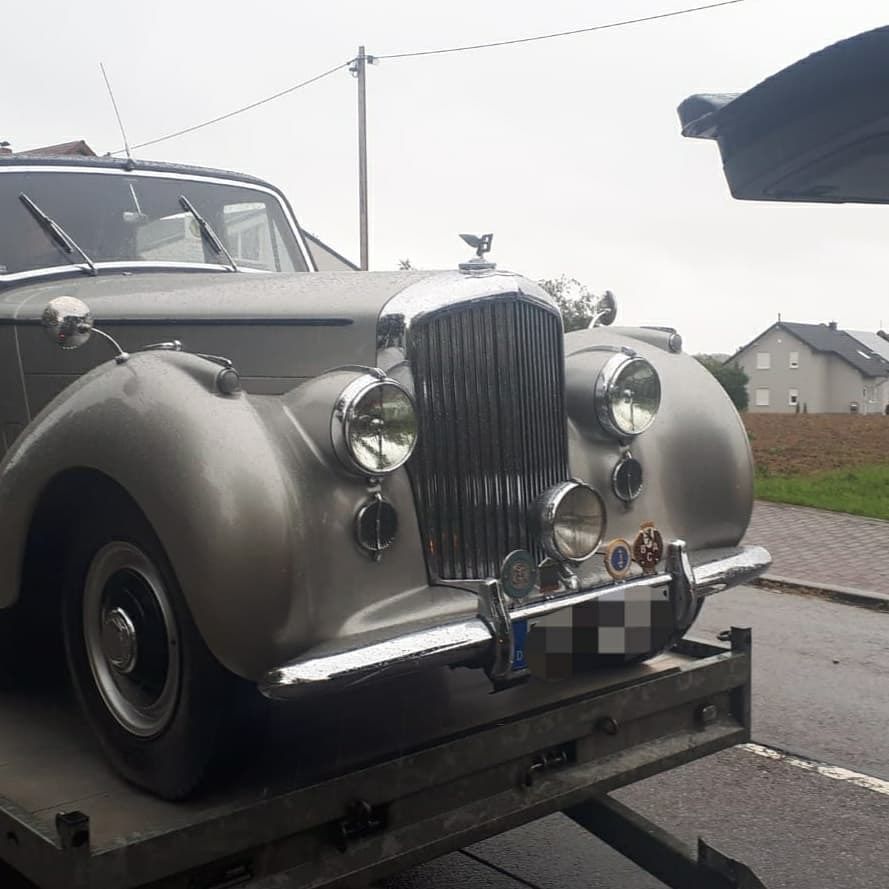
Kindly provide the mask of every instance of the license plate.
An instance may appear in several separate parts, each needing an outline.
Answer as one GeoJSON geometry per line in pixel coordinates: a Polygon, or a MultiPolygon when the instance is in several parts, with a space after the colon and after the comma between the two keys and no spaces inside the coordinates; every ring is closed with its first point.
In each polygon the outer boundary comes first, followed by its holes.
{"type": "Polygon", "coordinates": [[[513,623],[513,655],[512,666],[513,670],[523,670],[527,668],[525,645],[528,633],[528,620],[518,620],[513,623]]]}

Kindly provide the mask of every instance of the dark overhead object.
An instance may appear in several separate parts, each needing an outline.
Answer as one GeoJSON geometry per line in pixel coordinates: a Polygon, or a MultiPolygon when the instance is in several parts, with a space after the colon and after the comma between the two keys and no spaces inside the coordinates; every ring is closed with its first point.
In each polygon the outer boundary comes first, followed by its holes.
{"type": "Polygon", "coordinates": [[[733,196],[740,199],[815,202],[889,203],[889,27],[883,27],[843,40],[792,65],[744,93],[736,95],[708,94],[690,96],[678,107],[683,136],[716,139],[721,152],[726,178],[733,196]]]}

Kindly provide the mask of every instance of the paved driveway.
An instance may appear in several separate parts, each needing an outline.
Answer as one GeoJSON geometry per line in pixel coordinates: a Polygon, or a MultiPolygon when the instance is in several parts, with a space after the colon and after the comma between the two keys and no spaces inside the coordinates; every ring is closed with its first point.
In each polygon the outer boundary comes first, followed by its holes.
{"type": "Polygon", "coordinates": [[[773,563],[769,575],[832,587],[840,587],[889,594],[889,522],[815,509],[756,501],[745,543],[765,545],[772,553],[773,563]]]}

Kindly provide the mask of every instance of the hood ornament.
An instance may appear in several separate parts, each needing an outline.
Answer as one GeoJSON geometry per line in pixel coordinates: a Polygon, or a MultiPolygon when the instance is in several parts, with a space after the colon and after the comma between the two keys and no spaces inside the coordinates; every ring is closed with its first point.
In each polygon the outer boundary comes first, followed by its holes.
{"type": "Polygon", "coordinates": [[[482,235],[460,234],[461,239],[471,247],[475,248],[476,252],[475,256],[468,261],[459,264],[459,270],[466,272],[494,269],[496,264],[485,259],[485,254],[489,252],[491,248],[493,237],[492,233],[482,235]]]}

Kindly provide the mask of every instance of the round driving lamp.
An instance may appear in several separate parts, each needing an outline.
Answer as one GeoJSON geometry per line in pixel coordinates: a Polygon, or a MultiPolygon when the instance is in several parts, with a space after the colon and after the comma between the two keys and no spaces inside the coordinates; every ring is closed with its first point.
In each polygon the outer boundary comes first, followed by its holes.
{"type": "Polygon", "coordinates": [[[551,488],[540,497],[537,504],[537,513],[541,544],[547,555],[558,561],[581,562],[593,555],[604,536],[606,525],[605,507],[602,498],[593,488],[580,482],[568,481],[551,488]]]}
{"type": "Polygon", "coordinates": [[[367,374],[357,378],[344,389],[337,400],[331,423],[331,433],[335,451],[346,468],[370,476],[384,475],[399,469],[410,457],[417,442],[417,418],[412,398],[401,385],[392,380],[367,374]]]}
{"type": "Polygon", "coordinates": [[[620,354],[612,357],[605,365],[597,379],[595,393],[597,414],[600,422],[607,431],[621,438],[636,436],[648,429],[654,421],[659,409],[661,398],[661,384],[657,372],[651,363],[642,357],[620,354]]]}

